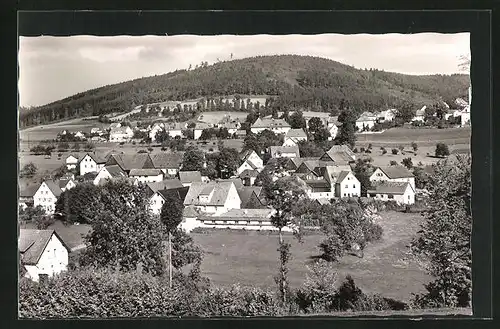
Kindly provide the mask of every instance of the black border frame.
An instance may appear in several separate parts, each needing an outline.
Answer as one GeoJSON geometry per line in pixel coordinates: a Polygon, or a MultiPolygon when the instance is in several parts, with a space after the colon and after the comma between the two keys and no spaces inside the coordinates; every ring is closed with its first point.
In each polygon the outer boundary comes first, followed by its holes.
{"type": "MultiPolygon", "coordinates": [[[[473,214],[474,218],[472,243],[473,255],[473,317],[467,319],[489,318],[493,316],[492,292],[493,248],[492,242],[493,224],[493,117],[499,115],[492,112],[493,88],[491,51],[495,33],[492,22],[495,12],[486,9],[493,9],[493,1],[462,1],[434,3],[430,1],[407,4],[406,8],[414,11],[400,11],[395,9],[402,6],[393,1],[373,1],[369,4],[360,4],[357,0],[350,3],[337,1],[309,2],[309,9],[362,9],[366,11],[308,11],[304,12],[278,11],[211,11],[125,12],[101,11],[68,12],[58,11],[46,12],[18,13],[19,23],[19,35],[31,36],[44,34],[49,35],[87,34],[100,35],[182,34],[188,32],[192,34],[284,34],[297,33],[306,34],[327,33],[403,33],[436,32],[444,33],[471,32],[471,50],[472,54],[471,79],[473,86],[473,107],[482,109],[472,114],[473,123],[471,145],[473,156],[473,214]],[[450,6],[446,10],[446,4],[463,9],[450,11],[450,6]],[[390,11],[370,11],[383,8],[390,11]],[[467,10],[472,7],[485,10],[467,10]],[[426,8],[431,11],[418,10],[426,8]]],[[[1,282],[8,285],[5,290],[15,294],[2,294],[2,301],[9,303],[2,308],[5,316],[17,318],[17,254],[12,253],[2,255],[8,274],[1,282]]],[[[114,8],[100,1],[87,1],[83,6],[61,1],[40,1],[21,1],[17,9],[28,10],[81,9],[114,8]]],[[[15,226],[13,218],[7,222],[13,226],[2,230],[6,236],[1,240],[7,251],[16,243],[12,234],[15,226]]],[[[164,4],[152,2],[140,4],[143,9],[162,8],[166,9],[179,8],[175,2],[169,1],[168,8],[164,4]]],[[[194,6],[183,3],[185,9],[206,8],[218,8],[206,2],[194,6]]],[[[17,164],[5,161],[0,162],[6,172],[17,170],[17,164]]],[[[4,175],[2,181],[17,187],[17,176],[4,175]]],[[[294,324],[312,320],[316,325],[329,324],[327,320],[294,319],[294,324]]],[[[183,320],[178,325],[202,325],[203,320],[183,320]]],[[[5,204],[10,205],[18,204],[10,192],[6,192],[5,204]]],[[[365,322],[342,318],[334,318],[341,323],[348,321],[353,327],[365,322]]],[[[276,2],[273,9],[286,9],[286,2],[276,2]]],[[[217,326],[227,325],[230,319],[213,322],[217,326]]],[[[8,128],[0,132],[11,138],[16,135],[8,133],[8,128]]],[[[385,326],[401,322],[397,321],[381,323],[385,326]]],[[[236,5],[226,4],[226,8],[237,9],[236,5]]],[[[273,323],[281,320],[267,319],[265,323],[273,323]]],[[[130,2],[121,4],[133,9],[130,2]]],[[[17,209],[9,207],[16,217],[17,209]]],[[[35,324],[33,321],[22,320],[23,323],[35,324]]],[[[14,106],[17,108],[17,91],[14,106]]],[[[17,40],[16,36],[16,55],[17,59],[17,40]]],[[[237,323],[244,326],[245,321],[237,323]]],[[[17,112],[15,118],[17,128],[17,112]]]]}

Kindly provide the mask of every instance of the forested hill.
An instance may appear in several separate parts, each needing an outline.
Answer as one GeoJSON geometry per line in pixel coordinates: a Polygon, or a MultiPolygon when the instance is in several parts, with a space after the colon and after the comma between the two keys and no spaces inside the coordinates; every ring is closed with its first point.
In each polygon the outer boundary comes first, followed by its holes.
{"type": "Polygon", "coordinates": [[[390,106],[397,106],[402,102],[410,102],[417,106],[433,103],[440,98],[449,104],[457,97],[466,97],[469,84],[469,75],[450,75],[413,76],[374,70],[362,70],[327,59],[309,56],[285,55],[275,56],[264,56],[221,62],[211,65],[205,62],[189,70],[178,70],[167,74],[138,79],[90,90],[37,108],[20,111],[20,125],[23,127],[71,118],[129,111],[138,105],[173,100],[179,101],[204,97],[212,97],[239,94],[248,95],[279,95],[273,106],[306,108],[319,111],[329,111],[337,108],[341,100],[345,99],[356,111],[375,110],[390,106]]]}

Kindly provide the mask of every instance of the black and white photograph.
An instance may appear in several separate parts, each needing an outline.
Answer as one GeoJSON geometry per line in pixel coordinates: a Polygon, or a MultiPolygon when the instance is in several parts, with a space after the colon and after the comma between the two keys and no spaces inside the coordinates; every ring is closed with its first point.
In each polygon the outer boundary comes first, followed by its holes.
{"type": "Polygon", "coordinates": [[[471,110],[472,98],[470,33],[423,33],[198,35],[186,34],[97,36],[93,35],[48,36],[18,36],[18,191],[19,319],[37,319],[171,317],[180,318],[400,315],[472,315],[471,110]]]}

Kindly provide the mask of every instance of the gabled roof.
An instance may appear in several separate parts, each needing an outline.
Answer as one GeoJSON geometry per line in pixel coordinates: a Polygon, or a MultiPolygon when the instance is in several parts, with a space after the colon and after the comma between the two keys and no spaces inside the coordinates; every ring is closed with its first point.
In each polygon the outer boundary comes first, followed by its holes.
{"type": "Polygon", "coordinates": [[[288,168],[293,167],[295,167],[295,169],[299,168],[299,167],[304,161],[319,160],[319,158],[313,157],[306,157],[302,158],[296,157],[294,158],[289,158],[287,165],[288,168]]]}
{"type": "Polygon", "coordinates": [[[318,188],[321,187],[331,187],[331,185],[324,179],[318,179],[316,180],[304,180],[305,183],[310,187],[318,188]]]}
{"type": "Polygon", "coordinates": [[[303,129],[291,129],[286,133],[285,137],[294,138],[301,138],[307,137],[307,136],[303,129]]]}
{"type": "Polygon", "coordinates": [[[101,164],[106,163],[106,157],[99,153],[91,152],[87,153],[78,161],[81,162],[87,155],[91,158],[98,164],[101,164]]]}
{"type": "Polygon", "coordinates": [[[245,208],[246,204],[250,201],[253,193],[257,198],[261,195],[262,187],[256,186],[242,186],[241,188],[237,188],[237,191],[241,201],[241,208],[245,208]]]}
{"type": "Polygon", "coordinates": [[[184,205],[198,205],[219,206],[223,206],[228,198],[229,192],[231,187],[235,185],[231,182],[208,182],[210,183],[193,182],[190,187],[184,201],[184,205]],[[202,192],[207,193],[209,189],[213,190],[212,194],[208,201],[200,200],[199,196],[202,192]]]}
{"type": "Polygon", "coordinates": [[[162,153],[157,153],[150,156],[152,160],[153,164],[155,168],[164,169],[179,169],[183,159],[183,154],[179,153],[168,153],[160,152],[162,153]]]}
{"type": "Polygon", "coordinates": [[[350,150],[348,146],[344,145],[334,145],[331,149],[326,152],[325,153],[320,159],[323,161],[333,161],[335,164],[340,165],[346,165],[351,162],[355,161],[355,156],[353,152],[350,150]]]}
{"type": "Polygon", "coordinates": [[[367,193],[372,194],[395,194],[400,195],[404,194],[404,193],[409,185],[409,183],[407,182],[393,182],[384,181],[380,182],[373,182],[372,184],[372,188],[368,190],[367,189],[367,193]]]}
{"type": "Polygon", "coordinates": [[[229,182],[234,184],[237,189],[244,187],[243,183],[242,183],[241,179],[237,178],[231,178],[229,179],[217,179],[217,182],[229,182]]]}
{"type": "Polygon", "coordinates": [[[55,181],[50,180],[46,180],[45,183],[51,191],[52,192],[54,196],[59,197],[62,193],[63,192],[59,186],[59,185],[54,182],[55,181]]]}
{"type": "Polygon", "coordinates": [[[70,249],[61,238],[54,230],[44,230],[24,229],[20,229],[19,242],[19,249],[21,256],[22,264],[27,265],[36,265],[44,251],[53,234],[55,234],[60,241],[67,250],[70,251],[70,249]]]}
{"type": "Polygon", "coordinates": [[[71,181],[72,181],[72,179],[68,179],[62,178],[58,181],[58,184],[61,189],[66,187],[67,184],[71,181]]]}
{"type": "MultiPolygon", "coordinates": [[[[259,173],[257,170],[254,170],[246,169],[238,176],[241,178],[253,177],[257,177],[259,173]]],[[[249,163],[251,163],[250,161],[249,163]]]]}
{"type": "Polygon", "coordinates": [[[271,146],[270,149],[271,157],[275,157],[278,154],[291,153],[295,153],[298,158],[300,155],[298,146],[271,146]]]}
{"type": "Polygon", "coordinates": [[[70,154],[66,157],[65,162],[69,161],[67,160],[71,158],[77,159],[76,160],[76,162],[78,162],[78,158],[77,154],[76,157],[74,154],[70,154]]]}
{"type": "Polygon", "coordinates": [[[147,183],[147,185],[152,192],[155,193],[160,190],[170,189],[174,189],[184,187],[179,179],[167,179],[160,182],[155,182],[147,183]]]}
{"type": "Polygon", "coordinates": [[[387,177],[391,179],[404,178],[410,178],[415,176],[405,167],[401,166],[397,165],[399,166],[378,167],[387,175],[387,177]]]}
{"type": "Polygon", "coordinates": [[[182,201],[180,202],[184,202],[184,201],[189,189],[189,187],[179,187],[177,188],[165,189],[157,191],[157,193],[165,199],[170,195],[175,195],[182,201]]]}
{"type": "Polygon", "coordinates": [[[424,105],[421,109],[417,110],[415,116],[423,116],[425,115],[425,111],[427,107],[427,106],[424,105]]]}
{"type": "Polygon", "coordinates": [[[162,172],[160,169],[131,169],[129,173],[130,176],[157,176],[163,173],[162,172]]]}
{"type": "Polygon", "coordinates": [[[253,150],[248,149],[248,150],[243,151],[240,155],[240,159],[243,161],[249,160],[247,159],[250,157],[254,152],[256,156],[260,158],[260,156],[253,150]]]}
{"type": "Polygon", "coordinates": [[[154,169],[154,165],[148,153],[139,153],[135,154],[111,154],[106,164],[111,165],[116,164],[120,166],[122,170],[129,171],[132,169],[154,169]]]}
{"type": "Polygon", "coordinates": [[[324,176],[326,180],[332,184],[341,183],[348,176],[351,171],[350,167],[348,166],[327,166],[326,168],[325,166],[324,176]]]}
{"type": "Polygon", "coordinates": [[[200,172],[198,171],[180,171],[179,174],[179,178],[182,183],[189,183],[196,182],[200,182],[202,181],[202,177],[200,172]]]}
{"type": "Polygon", "coordinates": [[[31,184],[27,186],[25,186],[21,191],[20,189],[19,195],[20,197],[31,198],[33,197],[39,188],[40,186],[40,184],[31,184]]]}
{"type": "Polygon", "coordinates": [[[117,165],[112,165],[104,167],[107,172],[113,177],[111,178],[116,178],[127,177],[127,174],[117,165]]]}
{"type": "Polygon", "coordinates": [[[290,127],[290,126],[285,120],[281,119],[276,119],[258,118],[251,127],[254,128],[269,128],[267,129],[283,128],[290,127]]]}

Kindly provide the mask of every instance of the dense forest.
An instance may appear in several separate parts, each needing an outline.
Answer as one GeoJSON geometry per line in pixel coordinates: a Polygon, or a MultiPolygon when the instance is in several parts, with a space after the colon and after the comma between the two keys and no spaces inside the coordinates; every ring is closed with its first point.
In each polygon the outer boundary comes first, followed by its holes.
{"type": "Polygon", "coordinates": [[[467,98],[467,89],[470,82],[468,75],[442,75],[414,76],[369,69],[362,70],[327,59],[316,57],[292,55],[275,55],[220,62],[210,65],[206,62],[189,70],[177,70],[167,74],[138,79],[86,91],[46,105],[29,109],[20,109],[20,126],[24,127],[78,117],[94,116],[119,112],[127,112],[139,105],[172,100],[180,101],[202,97],[210,98],[236,94],[253,95],[274,95],[278,97],[269,106],[292,109],[297,108],[328,112],[337,110],[342,99],[348,102],[352,108],[359,112],[397,106],[404,102],[409,102],[417,106],[431,104],[440,99],[450,104],[457,97],[467,98]]]}

